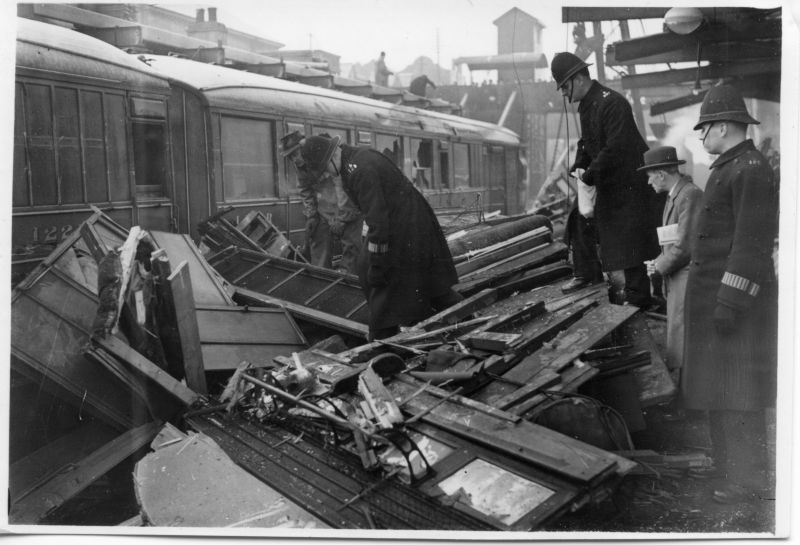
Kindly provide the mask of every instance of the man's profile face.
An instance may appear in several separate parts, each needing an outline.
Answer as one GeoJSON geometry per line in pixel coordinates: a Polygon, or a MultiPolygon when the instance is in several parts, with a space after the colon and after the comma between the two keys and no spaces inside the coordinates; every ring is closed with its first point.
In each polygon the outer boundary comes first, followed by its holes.
{"type": "Polygon", "coordinates": [[[648,184],[654,189],[656,193],[662,193],[667,191],[666,184],[666,176],[664,171],[658,170],[647,170],[648,180],[648,184]]]}

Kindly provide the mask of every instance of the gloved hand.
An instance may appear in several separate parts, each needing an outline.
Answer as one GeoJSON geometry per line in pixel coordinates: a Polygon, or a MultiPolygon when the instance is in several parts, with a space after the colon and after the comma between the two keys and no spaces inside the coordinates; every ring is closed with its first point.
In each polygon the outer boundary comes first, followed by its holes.
{"type": "Polygon", "coordinates": [[[721,304],[717,304],[716,308],[715,308],[713,317],[715,328],[718,334],[723,335],[727,335],[733,332],[736,327],[736,311],[731,307],[721,304]]]}
{"type": "Polygon", "coordinates": [[[319,214],[315,214],[307,218],[305,228],[307,237],[311,237],[314,233],[319,225],[320,219],[319,214]]]}
{"type": "Polygon", "coordinates": [[[344,231],[346,224],[338,219],[333,221],[330,225],[330,231],[334,236],[341,237],[344,231]]]}

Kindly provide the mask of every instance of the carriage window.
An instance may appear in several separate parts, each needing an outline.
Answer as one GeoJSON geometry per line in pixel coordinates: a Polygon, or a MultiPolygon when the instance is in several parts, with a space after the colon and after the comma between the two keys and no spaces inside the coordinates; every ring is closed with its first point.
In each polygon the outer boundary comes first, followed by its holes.
{"type": "Polygon", "coordinates": [[[313,126],[312,129],[312,135],[326,134],[331,137],[335,136],[339,136],[341,140],[340,144],[348,144],[348,131],[344,129],[320,126],[313,126]]]}
{"type": "Polygon", "coordinates": [[[165,125],[161,123],[134,122],[132,125],[135,179],[137,195],[148,197],[163,197],[167,179],[165,125]]]}
{"type": "Polygon", "coordinates": [[[469,146],[466,144],[454,144],[453,148],[455,188],[470,187],[470,163],[469,146]]]}
{"type": "Polygon", "coordinates": [[[445,141],[440,141],[440,150],[439,154],[440,160],[440,174],[441,188],[450,189],[450,180],[449,173],[450,175],[449,154],[449,144],[445,141]]]}
{"type": "Polygon", "coordinates": [[[376,134],[376,149],[393,160],[396,165],[402,169],[404,157],[402,137],[398,135],[376,134]]]}
{"type": "Polygon", "coordinates": [[[419,139],[411,138],[411,154],[413,161],[413,177],[415,185],[419,188],[424,188],[429,189],[433,187],[432,173],[433,163],[433,141],[429,139],[419,139]]]}
{"type": "Polygon", "coordinates": [[[272,122],[223,116],[221,120],[221,142],[223,183],[225,200],[268,198],[276,196],[275,181],[275,170],[272,122]]]}

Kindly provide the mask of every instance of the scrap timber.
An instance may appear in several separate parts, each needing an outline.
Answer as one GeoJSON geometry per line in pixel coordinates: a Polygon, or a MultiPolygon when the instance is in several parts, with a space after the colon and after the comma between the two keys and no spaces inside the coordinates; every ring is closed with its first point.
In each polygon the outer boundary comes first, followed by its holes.
{"type": "Polygon", "coordinates": [[[12,301],[12,362],[16,372],[51,389],[95,418],[53,442],[59,456],[44,447],[12,460],[11,517],[15,523],[38,523],[123,459],[138,456],[132,485],[141,510],[136,524],[154,525],[300,528],[527,531],[541,528],[565,513],[608,499],[637,464],[621,454],[636,448],[627,442],[610,450],[538,420],[552,398],[627,386],[636,402],[620,412],[634,429],[640,404],[667,400],[675,391],[637,307],[609,304],[603,287],[594,285],[564,296],[557,285],[570,272],[563,245],[553,241],[549,224],[540,218],[521,218],[458,235],[467,252],[458,258],[463,301],[388,338],[366,343],[368,310],[357,278],[274,255],[259,243],[257,234],[218,216],[205,223],[207,256],[187,235],[119,228],[98,211],[15,289],[12,301]],[[309,348],[303,328],[312,326],[330,337],[309,348]]]}

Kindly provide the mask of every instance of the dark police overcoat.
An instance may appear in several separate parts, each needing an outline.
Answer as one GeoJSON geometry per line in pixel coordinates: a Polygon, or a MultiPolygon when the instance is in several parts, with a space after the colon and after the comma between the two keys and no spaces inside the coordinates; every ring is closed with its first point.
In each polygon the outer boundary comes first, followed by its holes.
{"type": "Polygon", "coordinates": [[[579,105],[579,112],[582,132],[575,161],[571,169],[585,168],[584,183],[597,187],[595,213],[603,271],[620,270],[636,266],[659,255],[656,227],[661,215],[654,191],[648,186],[646,173],[635,170],[643,164],[643,154],[648,148],[635,125],[630,104],[622,95],[594,81],[579,105]]]}
{"type": "Polygon", "coordinates": [[[363,213],[368,229],[366,242],[363,246],[359,263],[359,277],[369,303],[370,315],[370,330],[413,324],[432,315],[431,298],[445,295],[458,278],[449,249],[435,214],[427,201],[390,159],[373,149],[343,145],[341,174],[345,191],[363,213]],[[370,264],[376,255],[388,265],[388,286],[372,287],[368,285],[367,274],[370,264]]]}
{"type": "Polygon", "coordinates": [[[774,406],[777,363],[777,290],[772,256],[778,213],[774,175],[766,160],[755,148],[751,140],[746,140],[719,156],[711,166],[712,170],[694,226],[686,301],[686,346],[681,391],[686,408],[709,410],[749,410],[774,406]],[[723,336],[716,332],[713,321],[714,308],[721,303],[736,310],[737,326],[734,332],[723,336]]]}

